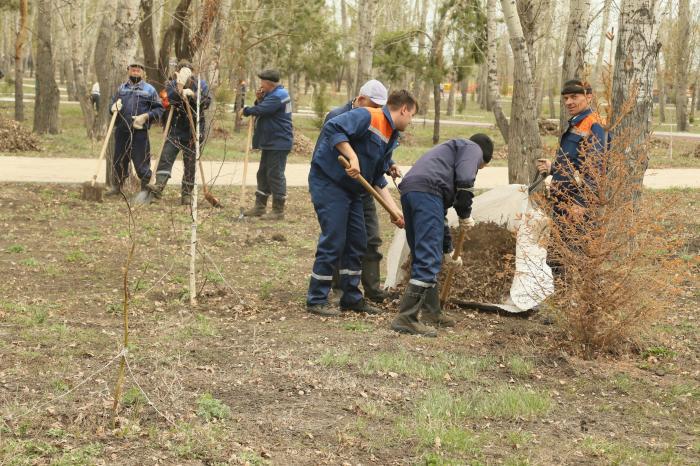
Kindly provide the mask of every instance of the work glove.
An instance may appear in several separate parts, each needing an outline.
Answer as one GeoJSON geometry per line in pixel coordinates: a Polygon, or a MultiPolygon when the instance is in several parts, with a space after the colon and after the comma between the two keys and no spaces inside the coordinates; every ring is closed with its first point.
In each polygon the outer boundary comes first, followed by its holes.
{"type": "Polygon", "coordinates": [[[184,90],[183,88],[183,93],[184,97],[189,98],[194,98],[195,94],[195,93],[192,89],[186,88],[184,90]]]}
{"type": "Polygon", "coordinates": [[[121,99],[119,99],[114,103],[112,104],[111,109],[111,113],[114,113],[120,111],[122,108],[122,104],[121,99]]]}
{"type": "Polygon", "coordinates": [[[461,229],[465,229],[466,230],[470,229],[475,226],[475,220],[470,216],[466,218],[460,218],[459,221],[459,225],[461,229]]]}
{"type": "Polygon", "coordinates": [[[148,121],[149,117],[148,113],[144,113],[137,116],[132,116],[133,122],[133,128],[136,129],[143,129],[147,121],[148,121]]]}
{"type": "Polygon", "coordinates": [[[192,75],[192,70],[191,70],[187,67],[182,67],[176,74],[177,78],[176,79],[178,84],[184,87],[192,75]]]}
{"type": "Polygon", "coordinates": [[[453,259],[452,254],[453,256],[454,252],[453,250],[452,252],[444,254],[443,259],[444,264],[447,266],[452,266],[452,265],[460,267],[464,264],[463,263],[461,256],[456,259],[453,259]]]}

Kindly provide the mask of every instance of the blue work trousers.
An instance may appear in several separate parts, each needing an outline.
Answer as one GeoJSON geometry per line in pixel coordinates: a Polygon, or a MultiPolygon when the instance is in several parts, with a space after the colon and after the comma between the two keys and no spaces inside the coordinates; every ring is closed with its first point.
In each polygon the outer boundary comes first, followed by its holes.
{"type": "Polygon", "coordinates": [[[434,287],[437,282],[437,277],[441,267],[443,251],[444,232],[445,228],[444,223],[445,213],[442,200],[439,196],[428,193],[411,191],[401,196],[402,209],[404,214],[406,235],[412,258],[410,283],[421,287],[428,288],[434,287]]]}
{"type": "Polygon", "coordinates": [[[143,181],[147,182],[151,179],[150,158],[150,144],[147,130],[133,130],[117,128],[115,131],[115,145],[113,161],[114,180],[120,187],[129,175],[129,162],[132,161],[138,178],[143,181]]]}
{"type": "Polygon", "coordinates": [[[367,237],[365,228],[361,194],[350,192],[342,188],[312,166],[309,176],[309,190],[321,229],[307,295],[307,305],[327,304],[334,270],[339,267],[339,284],[342,291],[341,307],[350,306],[359,302],[364,297],[359,288],[361,276],[361,260],[367,246],[367,237]]]}
{"type": "Polygon", "coordinates": [[[285,170],[288,155],[290,151],[280,150],[269,150],[263,149],[257,174],[257,190],[259,194],[266,197],[272,194],[274,198],[281,199],[285,199],[287,194],[285,170]]]}

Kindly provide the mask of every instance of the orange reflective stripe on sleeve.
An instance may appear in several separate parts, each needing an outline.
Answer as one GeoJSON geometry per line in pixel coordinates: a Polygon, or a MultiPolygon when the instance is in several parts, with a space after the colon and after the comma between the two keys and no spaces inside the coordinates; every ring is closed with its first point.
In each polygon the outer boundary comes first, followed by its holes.
{"type": "Polygon", "coordinates": [[[593,112],[576,125],[576,133],[581,135],[586,136],[590,135],[591,129],[593,125],[597,123],[601,123],[600,117],[597,113],[593,112]]]}

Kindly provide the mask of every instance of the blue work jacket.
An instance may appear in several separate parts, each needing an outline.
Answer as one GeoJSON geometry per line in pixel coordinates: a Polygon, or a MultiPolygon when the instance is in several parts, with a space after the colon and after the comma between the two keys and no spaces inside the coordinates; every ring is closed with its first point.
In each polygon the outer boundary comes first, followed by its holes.
{"type": "Polygon", "coordinates": [[[116,129],[131,130],[133,123],[133,117],[137,116],[144,113],[148,113],[149,117],[143,129],[148,129],[153,121],[159,120],[163,114],[164,110],[160,97],[153,86],[142,80],[134,84],[130,81],[121,84],[116,93],[112,98],[112,105],[120,98],[122,102],[122,108],[119,112],[120,116],[116,120],[116,129]]]}
{"type": "Polygon", "coordinates": [[[557,197],[571,199],[580,205],[586,205],[582,195],[584,183],[595,192],[596,187],[590,172],[582,173],[582,168],[602,169],[602,160],[606,146],[610,141],[610,137],[602,126],[599,115],[589,108],[571,118],[567,130],[561,135],[559,148],[551,169],[552,179],[552,193],[557,197]],[[588,164],[584,168],[584,160],[590,156],[597,157],[593,164],[588,164]]]}
{"type": "Polygon", "coordinates": [[[253,107],[244,107],[243,115],[256,117],[255,128],[252,145],[254,149],[271,150],[291,150],[293,145],[292,107],[289,92],[281,84],[272,91],[265,95],[261,101],[257,101],[253,107]]]}
{"type": "Polygon", "coordinates": [[[339,152],[335,146],[342,142],[349,142],[358,157],[362,176],[371,184],[381,188],[387,185],[384,173],[396,144],[399,133],[396,129],[388,108],[358,108],[341,114],[327,121],[324,125],[317,141],[311,163],[312,170],[317,169],[346,190],[360,194],[365,191],[359,182],[349,177],[338,160],[339,152]]]}
{"type": "MultiPolygon", "coordinates": [[[[191,130],[186,109],[177,88],[177,80],[172,80],[167,83],[166,88],[169,104],[173,106],[174,112],[171,123],[170,132],[181,136],[191,136],[191,130]]],[[[196,126],[197,116],[197,100],[196,96],[197,88],[197,83],[201,82],[202,91],[200,97],[200,134],[204,136],[205,125],[204,110],[208,109],[211,103],[211,99],[206,81],[193,76],[189,86],[185,86],[195,91],[195,96],[189,99],[193,122],[196,126]]]]}

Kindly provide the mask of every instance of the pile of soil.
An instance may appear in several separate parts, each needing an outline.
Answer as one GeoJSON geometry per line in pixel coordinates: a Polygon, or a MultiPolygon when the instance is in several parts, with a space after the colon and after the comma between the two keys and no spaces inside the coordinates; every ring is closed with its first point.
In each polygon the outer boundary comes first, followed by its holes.
{"type": "Polygon", "coordinates": [[[543,119],[538,120],[539,131],[541,136],[548,136],[546,135],[559,136],[560,134],[558,121],[543,119]]]}
{"type": "MultiPolygon", "coordinates": [[[[484,222],[476,225],[469,231],[463,244],[462,257],[464,265],[455,270],[451,291],[451,297],[466,301],[486,303],[502,303],[508,295],[513,280],[515,269],[515,252],[516,242],[514,233],[497,224],[484,222]]],[[[458,229],[451,229],[453,242],[457,241],[458,229]]],[[[443,283],[444,271],[440,274],[440,282],[443,283]]]]}
{"type": "Polygon", "coordinates": [[[297,155],[302,155],[310,157],[313,153],[314,148],[315,144],[312,140],[299,131],[294,131],[292,152],[297,155]]]}
{"type": "Polygon", "coordinates": [[[39,139],[33,134],[22,127],[19,123],[14,120],[8,119],[0,116],[0,152],[9,152],[36,151],[40,150],[39,143],[39,139]]]}

